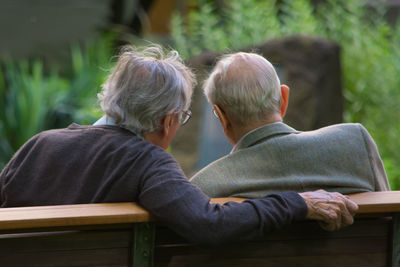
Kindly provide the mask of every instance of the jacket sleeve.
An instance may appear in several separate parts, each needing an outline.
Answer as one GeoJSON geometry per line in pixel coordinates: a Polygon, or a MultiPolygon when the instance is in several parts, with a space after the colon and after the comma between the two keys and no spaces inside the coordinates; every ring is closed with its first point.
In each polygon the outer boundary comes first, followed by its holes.
{"type": "Polygon", "coordinates": [[[163,156],[156,165],[148,168],[148,172],[142,183],[139,199],[139,203],[169,227],[182,236],[194,242],[201,243],[215,244],[224,242],[254,239],[262,236],[267,232],[280,228],[294,221],[304,219],[307,212],[307,206],[299,194],[291,192],[270,195],[262,199],[248,200],[241,203],[230,202],[223,205],[209,203],[210,198],[203,193],[198,187],[190,183],[174,159],[163,156]]]}
{"type": "Polygon", "coordinates": [[[390,188],[387,177],[382,160],[379,154],[377,146],[371,136],[365,128],[360,124],[360,129],[364,139],[367,150],[370,163],[373,175],[374,175],[375,183],[375,191],[386,191],[390,190],[390,188]]]}

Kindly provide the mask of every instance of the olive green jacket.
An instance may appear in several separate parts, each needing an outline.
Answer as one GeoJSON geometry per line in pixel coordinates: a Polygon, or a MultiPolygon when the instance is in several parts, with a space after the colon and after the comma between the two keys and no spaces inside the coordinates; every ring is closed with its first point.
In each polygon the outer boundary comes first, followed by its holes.
{"type": "Polygon", "coordinates": [[[264,196],[271,193],[286,191],[295,191],[300,192],[321,189],[340,192],[345,194],[358,192],[390,190],[383,164],[376,145],[366,129],[361,124],[340,124],[302,133],[280,122],[265,125],[248,133],[239,141],[230,154],[212,163],[201,170],[191,178],[191,182],[197,185],[210,197],[224,197],[231,196],[255,198],[264,196]]]}

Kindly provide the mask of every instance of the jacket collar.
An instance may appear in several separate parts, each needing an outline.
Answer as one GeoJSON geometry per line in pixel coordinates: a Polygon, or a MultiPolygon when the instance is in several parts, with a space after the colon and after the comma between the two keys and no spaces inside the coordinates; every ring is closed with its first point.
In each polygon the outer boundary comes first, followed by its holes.
{"type": "Polygon", "coordinates": [[[281,122],[277,122],[273,123],[270,123],[255,129],[249,132],[241,138],[231,152],[232,153],[239,150],[255,145],[268,139],[274,136],[295,133],[299,133],[299,132],[287,125],[281,122]]]}
{"type": "MultiPolygon", "coordinates": [[[[103,116],[93,124],[94,126],[105,125],[118,126],[115,122],[114,118],[113,118],[109,116],[105,115],[103,116]]],[[[136,131],[123,126],[124,125],[119,125],[120,126],[119,127],[128,131],[129,131],[134,134],[140,138],[144,140],[144,137],[140,134],[136,132],[136,131]]]]}

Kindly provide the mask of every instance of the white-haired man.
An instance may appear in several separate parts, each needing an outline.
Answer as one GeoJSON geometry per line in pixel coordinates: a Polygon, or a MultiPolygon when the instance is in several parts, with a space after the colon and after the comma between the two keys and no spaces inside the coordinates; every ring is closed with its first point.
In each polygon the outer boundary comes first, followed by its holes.
{"type": "Polygon", "coordinates": [[[181,61],[177,53],[173,51],[165,56],[160,47],[149,47],[143,51],[127,50],[120,57],[114,70],[105,83],[99,96],[105,116],[93,126],[82,126],[74,124],[66,129],[53,130],[40,133],[27,142],[16,154],[0,174],[0,203],[2,207],[104,202],[134,201],[139,203],[172,229],[191,240],[204,243],[217,243],[235,239],[250,239],[262,236],[264,232],[278,228],[293,221],[307,218],[321,220],[326,229],[331,230],[351,224],[357,205],[342,195],[323,191],[300,194],[292,192],[275,194],[260,199],[223,205],[209,204],[209,197],[203,194],[200,189],[189,182],[172,156],[165,151],[181,124],[186,123],[190,116],[189,108],[194,80],[192,73],[181,61]]]}
{"type": "Polygon", "coordinates": [[[208,100],[213,106],[214,112],[219,119],[225,134],[234,147],[230,154],[205,167],[192,177],[191,182],[197,185],[208,195],[212,197],[237,196],[253,198],[276,192],[289,191],[302,192],[321,188],[342,193],[389,190],[389,186],[384,168],[375,143],[364,127],[359,124],[342,124],[326,127],[315,131],[303,132],[297,131],[282,122],[288,105],[289,95],[289,88],[281,84],[272,64],[260,55],[240,52],[223,57],[217,64],[204,85],[204,92],[208,100]]]}

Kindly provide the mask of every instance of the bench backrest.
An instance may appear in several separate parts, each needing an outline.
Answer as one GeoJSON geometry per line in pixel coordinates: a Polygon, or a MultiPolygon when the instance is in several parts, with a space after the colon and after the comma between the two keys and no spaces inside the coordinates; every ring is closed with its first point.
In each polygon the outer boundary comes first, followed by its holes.
{"type": "MultiPolygon", "coordinates": [[[[400,191],[390,192],[373,192],[357,194],[350,196],[360,207],[355,224],[337,232],[325,232],[314,222],[300,222],[279,231],[269,233],[265,238],[243,244],[231,244],[218,247],[207,247],[190,244],[166,228],[160,225],[155,232],[155,219],[145,210],[134,203],[89,204],[35,207],[7,208],[0,210],[0,266],[151,266],[153,261],[155,266],[331,266],[400,266],[400,230],[398,213],[400,213],[400,191]]],[[[229,201],[243,201],[235,198],[212,199],[212,202],[223,203],[229,201]]]]}

